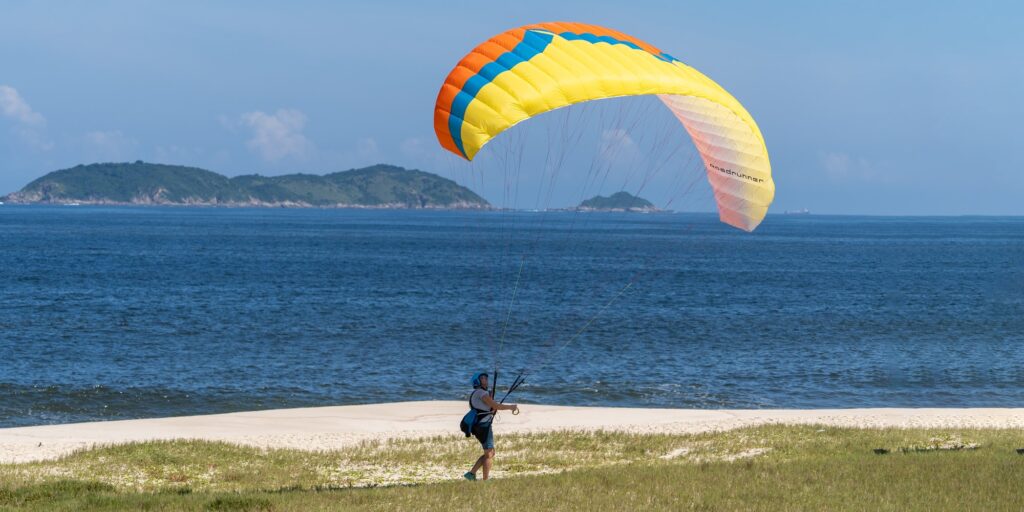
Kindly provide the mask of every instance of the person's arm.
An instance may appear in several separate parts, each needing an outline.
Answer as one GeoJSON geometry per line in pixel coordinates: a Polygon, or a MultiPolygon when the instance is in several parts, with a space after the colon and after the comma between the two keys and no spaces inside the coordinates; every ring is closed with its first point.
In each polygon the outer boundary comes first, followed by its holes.
{"type": "Polygon", "coordinates": [[[483,402],[489,407],[493,410],[517,410],[519,405],[513,404],[502,404],[496,401],[488,394],[484,394],[482,397],[483,402]]]}

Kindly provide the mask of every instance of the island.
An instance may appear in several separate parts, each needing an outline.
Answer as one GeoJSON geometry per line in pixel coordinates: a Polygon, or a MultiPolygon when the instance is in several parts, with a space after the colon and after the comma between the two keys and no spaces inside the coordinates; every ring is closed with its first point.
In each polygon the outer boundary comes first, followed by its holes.
{"type": "Polygon", "coordinates": [[[599,195],[584,201],[575,209],[579,211],[631,212],[637,212],[648,213],[660,211],[650,201],[633,195],[624,191],[620,191],[608,197],[599,195]]]}
{"type": "Polygon", "coordinates": [[[281,207],[458,209],[490,209],[490,204],[474,192],[448,179],[423,171],[382,164],[323,175],[307,174],[292,174],[276,176],[246,175],[229,177],[200,168],[137,161],[132,163],[98,163],[54,171],[31,182],[19,191],[0,198],[11,204],[69,204],[281,207]]]}

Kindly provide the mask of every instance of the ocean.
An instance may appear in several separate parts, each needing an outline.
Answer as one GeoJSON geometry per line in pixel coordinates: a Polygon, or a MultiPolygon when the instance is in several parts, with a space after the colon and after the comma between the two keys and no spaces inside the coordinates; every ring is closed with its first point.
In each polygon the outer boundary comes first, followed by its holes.
{"type": "Polygon", "coordinates": [[[615,213],[24,206],[0,205],[0,427],[391,401],[466,398],[472,373],[499,368],[499,387],[524,370],[527,381],[509,400],[546,404],[699,408],[1016,407],[1024,404],[1024,218],[770,215],[754,234],[725,227],[711,214],[635,214],[615,213]]]}

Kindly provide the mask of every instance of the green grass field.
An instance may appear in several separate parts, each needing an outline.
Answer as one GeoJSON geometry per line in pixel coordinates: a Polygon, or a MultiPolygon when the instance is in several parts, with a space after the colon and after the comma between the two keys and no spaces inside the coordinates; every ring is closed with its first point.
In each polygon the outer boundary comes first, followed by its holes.
{"type": "Polygon", "coordinates": [[[724,432],[689,435],[642,435],[615,433],[559,433],[499,436],[495,478],[487,483],[460,480],[479,452],[477,443],[458,437],[376,443],[328,453],[246,448],[219,443],[183,441],[134,444],[80,452],[56,461],[0,466],[0,509],[38,510],[584,510],[588,512],[622,510],[1024,510],[1024,457],[1015,452],[1024,445],[1024,432],[1017,430],[868,430],[799,426],[764,426],[724,432]]]}

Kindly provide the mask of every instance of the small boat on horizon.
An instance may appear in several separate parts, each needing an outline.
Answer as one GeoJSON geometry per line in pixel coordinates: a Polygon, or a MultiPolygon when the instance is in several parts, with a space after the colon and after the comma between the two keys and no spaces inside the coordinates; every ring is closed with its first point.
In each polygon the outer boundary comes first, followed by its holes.
{"type": "Polygon", "coordinates": [[[791,211],[789,210],[784,211],[785,216],[786,215],[810,215],[811,213],[807,208],[803,208],[803,209],[791,211]]]}

